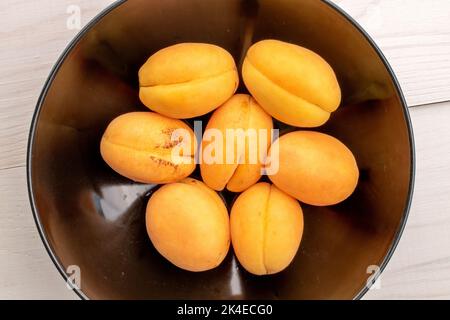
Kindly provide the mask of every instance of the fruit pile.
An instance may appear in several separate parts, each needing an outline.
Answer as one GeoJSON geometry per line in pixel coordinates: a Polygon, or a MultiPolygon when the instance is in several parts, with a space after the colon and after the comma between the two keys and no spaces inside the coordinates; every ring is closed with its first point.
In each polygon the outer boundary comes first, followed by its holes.
{"type": "Polygon", "coordinates": [[[239,74],[233,57],[225,50],[215,45],[196,43],[182,43],[163,49],[152,55],[139,71],[140,99],[151,111],[124,114],[113,120],[105,131],[101,141],[101,154],[106,163],[118,173],[137,182],[163,185],[150,197],[146,212],[146,223],[148,234],[156,250],[174,265],[189,271],[205,271],[217,267],[228,254],[231,239],[234,252],[241,265],[252,274],[261,275],[278,273],[290,264],[299,248],[303,232],[303,215],[300,202],[318,206],[334,205],[348,198],[357,187],[359,172],[354,155],[343,143],[331,136],[310,130],[294,130],[277,138],[273,118],[290,126],[310,128],[323,125],[341,104],[341,91],[335,74],[329,64],[317,54],[303,47],[276,40],[264,40],[253,45],[247,52],[242,68],[242,77],[249,94],[236,94],[239,83],[239,74]],[[201,117],[210,114],[206,129],[196,133],[184,120],[201,117]],[[230,213],[218,192],[225,190],[239,194],[233,204],[230,213]],[[199,163],[202,181],[190,177],[199,163]],[[266,174],[272,183],[258,182],[266,174]]]}

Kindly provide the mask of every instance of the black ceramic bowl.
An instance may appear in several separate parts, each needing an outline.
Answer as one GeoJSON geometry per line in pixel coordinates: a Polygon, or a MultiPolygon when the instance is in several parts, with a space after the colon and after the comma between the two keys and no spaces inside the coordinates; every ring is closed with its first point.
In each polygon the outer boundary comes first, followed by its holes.
{"type": "Polygon", "coordinates": [[[131,0],[117,2],[94,19],[66,49],[50,75],[37,106],[31,129],[28,154],[28,179],[32,209],[45,246],[58,269],[66,279],[68,266],[75,265],[81,268],[81,289],[76,291],[82,298],[105,299],[156,299],[173,298],[206,299],[359,299],[367,290],[366,282],[377,265],[383,269],[392,254],[404,227],[412,195],[414,168],[413,138],[407,109],[397,81],[381,52],[354,21],[333,5],[325,1],[309,0],[131,0]],[[139,101],[137,71],[150,55],[163,47],[182,42],[203,42],[216,44],[225,48],[240,62],[249,43],[268,38],[273,38],[298,44],[317,52],[329,62],[336,72],[343,91],[343,103],[327,124],[317,130],[329,133],[343,141],[355,154],[361,173],[360,181],[356,191],[348,200],[336,206],[322,207],[303,206],[305,218],[305,229],[301,247],[293,263],[282,273],[265,277],[252,276],[239,267],[231,251],[222,265],[214,270],[202,273],[190,273],[174,267],[156,252],[146,234],[144,216],[146,202],[154,186],[134,183],[116,174],[102,161],[99,151],[100,138],[108,123],[118,115],[134,110],[146,110],[139,101]]]}

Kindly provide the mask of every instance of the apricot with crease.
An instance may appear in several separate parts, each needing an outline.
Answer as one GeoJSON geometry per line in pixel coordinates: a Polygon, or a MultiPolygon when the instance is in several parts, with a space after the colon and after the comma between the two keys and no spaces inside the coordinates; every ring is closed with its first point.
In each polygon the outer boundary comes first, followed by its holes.
{"type": "Polygon", "coordinates": [[[189,176],[195,170],[195,154],[197,143],[192,129],[183,121],[169,118],[152,112],[133,112],[119,116],[109,124],[101,140],[100,151],[105,162],[114,170],[123,176],[137,182],[156,184],[176,182],[189,176]]]}
{"type": "Polygon", "coordinates": [[[253,45],[248,51],[242,69],[243,78],[247,88],[260,105],[272,116],[280,121],[293,126],[304,127],[316,127],[324,124],[330,118],[330,114],[339,107],[341,99],[341,91],[335,74],[332,68],[324,59],[314,52],[300,46],[276,40],[263,40],[253,45]]]}
{"type": "Polygon", "coordinates": [[[212,111],[221,105],[235,93],[239,83],[239,78],[234,59],[226,50],[216,45],[201,43],[181,43],[162,49],[151,56],[139,71],[140,99],[150,109],[166,116],[179,119],[186,119],[201,116],[212,111]]]}
{"type": "Polygon", "coordinates": [[[295,256],[300,245],[304,226],[302,209],[298,201],[284,193],[275,186],[268,183],[258,183],[248,189],[239,196],[233,205],[230,218],[231,238],[234,251],[241,265],[249,272],[256,275],[265,275],[277,273],[287,268],[295,256]]]}
{"type": "Polygon", "coordinates": [[[271,118],[258,104],[251,96],[244,94],[237,94],[214,112],[207,125],[202,143],[202,150],[203,160],[200,166],[203,180],[207,185],[219,192],[225,188],[233,192],[241,192],[254,184],[260,179],[264,161],[271,143],[273,123],[271,118]],[[208,133],[219,133],[219,137],[208,137],[208,133]]]}

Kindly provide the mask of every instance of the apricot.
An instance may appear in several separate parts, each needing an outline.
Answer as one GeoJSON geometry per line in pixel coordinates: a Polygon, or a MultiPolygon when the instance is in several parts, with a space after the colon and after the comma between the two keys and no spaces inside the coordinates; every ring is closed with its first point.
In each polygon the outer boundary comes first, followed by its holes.
{"type": "Polygon", "coordinates": [[[179,182],[165,185],[155,192],[151,197],[148,203],[146,213],[146,225],[148,234],[156,250],[170,262],[180,268],[190,271],[197,272],[209,270],[218,266],[226,257],[230,244],[229,219],[228,213],[224,203],[217,193],[198,180],[188,178],[179,182]]]}
{"type": "Polygon", "coordinates": [[[251,96],[243,94],[237,94],[214,112],[208,123],[202,143],[203,158],[200,167],[203,180],[208,186],[215,190],[220,191],[226,188],[233,192],[242,192],[260,179],[264,161],[271,142],[271,133],[273,126],[272,119],[257,103],[251,96]],[[214,136],[214,133],[219,133],[219,136],[214,136]]]}
{"type": "Polygon", "coordinates": [[[183,121],[169,118],[152,112],[133,112],[119,116],[109,124],[101,140],[100,151],[104,160],[110,167],[121,175],[137,182],[157,184],[176,182],[189,176],[195,170],[195,153],[197,143],[192,129],[183,121]]]}
{"type": "Polygon", "coordinates": [[[241,265],[249,272],[256,275],[264,275],[277,273],[285,269],[291,262],[297,253],[303,233],[303,214],[300,204],[293,198],[281,191],[275,186],[268,183],[258,183],[248,189],[239,196],[232,207],[230,219],[231,238],[234,251],[241,265]]]}
{"type": "Polygon", "coordinates": [[[269,152],[272,161],[278,161],[278,171],[268,177],[280,189],[302,202],[312,205],[321,206],[333,205],[343,201],[351,195],[357,186],[359,175],[357,163],[351,151],[339,140],[326,134],[310,131],[297,131],[286,134],[274,142],[269,152]],[[278,155],[272,154],[275,149],[278,155]]]}
{"type": "Polygon", "coordinates": [[[337,109],[341,100],[341,91],[333,69],[325,60],[315,53],[305,48],[292,44],[276,40],[263,40],[253,45],[248,51],[243,66],[243,78],[247,88],[260,105],[272,116],[280,121],[293,126],[306,127],[315,127],[324,124],[329,118],[331,113],[337,109]]]}
{"type": "Polygon", "coordinates": [[[233,95],[238,87],[239,79],[237,69],[233,57],[224,49],[215,45],[199,43],[181,43],[163,49],[152,55],[139,71],[140,98],[144,105],[154,111],[173,118],[183,119],[196,117],[209,113],[221,105],[233,95]]]}

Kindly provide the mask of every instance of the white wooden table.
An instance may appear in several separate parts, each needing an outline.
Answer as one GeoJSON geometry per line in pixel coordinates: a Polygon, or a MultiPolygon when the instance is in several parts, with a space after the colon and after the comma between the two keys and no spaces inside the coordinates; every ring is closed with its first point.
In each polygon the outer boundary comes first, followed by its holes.
{"type": "MultiPolygon", "coordinates": [[[[408,223],[399,245],[381,279],[381,288],[367,293],[365,299],[433,298],[450,299],[450,18],[450,0],[334,0],[365,28],[381,47],[399,78],[409,106],[415,133],[417,157],[417,171],[415,193],[408,223]]],[[[114,0],[0,0],[0,250],[0,299],[78,299],[74,292],[69,291],[48,256],[39,238],[32,216],[27,193],[25,168],[27,136],[32,115],[38,96],[46,78],[59,55],[78,30],[67,28],[67,21],[75,5],[81,9],[81,26],[85,24],[114,0]]]]}

